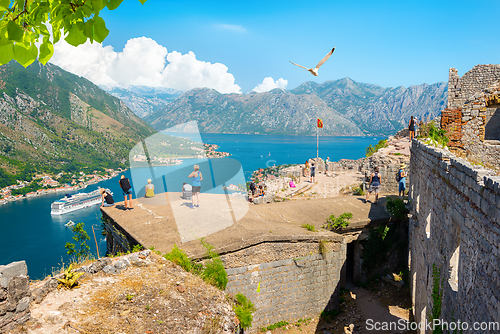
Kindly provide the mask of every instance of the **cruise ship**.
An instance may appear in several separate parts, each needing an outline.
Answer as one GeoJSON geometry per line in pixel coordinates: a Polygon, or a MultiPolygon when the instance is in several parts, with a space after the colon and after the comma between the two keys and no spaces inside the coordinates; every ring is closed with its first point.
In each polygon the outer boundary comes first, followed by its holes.
{"type": "MultiPolygon", "coordinates": [[[[101,204],[101,194],[99,193],[99,189],[98,189],[89,193],[79,193],[72,195],[67,195],[63,198],[56,201],[52,203],[51,208],[51,215],[60,215],[95,205],[101,204]]],[[[108,193],[113,194],[109,189],[105,189],[108,193]]]]}

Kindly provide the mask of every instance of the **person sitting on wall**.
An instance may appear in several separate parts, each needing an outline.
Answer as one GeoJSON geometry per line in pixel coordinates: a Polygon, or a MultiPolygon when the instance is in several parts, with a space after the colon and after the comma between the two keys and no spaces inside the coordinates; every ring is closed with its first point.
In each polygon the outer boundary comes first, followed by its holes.
{"type": "Polygon", "coordinates": [[[154,197],[154,185],[150,183],[153,181],[150,179],[147,180],[148,184],[145,186],[146,194],[145,192],[145,197],[148,198],[154,197]]]}
{"type": "Polygon", "coordinates": [[[101,200],[102,200],[100,208],[101,207],[107,207],[114,206],[114,200],[111,194],[104,189],[105,188],[101,188],[100,187],[99,192],[101,195],[101,200]]]}

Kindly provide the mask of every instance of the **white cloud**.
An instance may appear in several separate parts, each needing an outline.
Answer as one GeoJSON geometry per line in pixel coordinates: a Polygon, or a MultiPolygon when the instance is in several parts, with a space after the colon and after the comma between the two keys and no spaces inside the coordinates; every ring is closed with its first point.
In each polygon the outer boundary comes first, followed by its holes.
{"type": "Polygon", "coordinates": [[[111,46],[104,47],[100,44],[87,42],[75,48],[62,40],[55,44],[54,54],[50,62],[68,71],[86,78],[98,85],[117,86],[139,85],[154,87],[165,87],[184,91],[194,88],[205,87],[215,89],[221,93],[241,93],[241,88],[234,83],[235,79],[226,66],[220,63],[211,63],[198,60],[193,52],[184,55],[175,51],[168,53],[167,49],[150,38],[140,37],[129,40],[121,52],[115,52],[111,46]]]}
{"type": "Polygon", "coordinates": [[[259,93],[262,92],[267,92],[271,90],[276,88],[285,89],[288,83],[288,81],[282,78],[279,79],[275,81],[272,77],[267,77],[265,78],[264,78],[262,83],[255,87],[252,91],[259,93]]]}
{"type": "Polygon", "coordinates": [[[248,31],[244,27],[240,25],[224,24],[215,24],[214,26],[219,29],[234,32],[241,33],[245,33],[248,31]]]}

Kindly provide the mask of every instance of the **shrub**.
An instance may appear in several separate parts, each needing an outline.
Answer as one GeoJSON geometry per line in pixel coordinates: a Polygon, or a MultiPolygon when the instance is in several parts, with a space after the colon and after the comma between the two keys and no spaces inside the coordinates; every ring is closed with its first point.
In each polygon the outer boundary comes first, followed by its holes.
{"type": "Polygon", "coordinates": [[[352,213],[344,212],[346,213],[343,213],[338,217],[332,214],[327,220],[326,225],[325,223],[324,228],[333,229],[337,229],[344,228],[348,227],[349,223],[348,219],[352,219],[353,216],[352,213]]]}
{"type": "Polygon", "coordinates": [[[438,144],[444,147],[448,145],[449,139],[447,136],[447,131],[443,129],[440,129],[435,126],[434,122],[431,122],[426,124],[422,124],[420,127],[419,134],[418,138],[429,138],[431,144],[438,144]]]}
{"type": "Polygon", "coordinates": [[[72,265],[70,264],[68,268],[64,271],[64,278],[60,279],[56,279],[61,283],[58,285],[58,289],[62,287],[64,287],[67,289],[71,289],[78,286],[78,281],[77,283],[78,278],[84,274],[84,272],[80,272],[78,273],[72,272],[72,265]]]}
{"type": "Polygon", "coordinates": [[[222,290],[226,288],[228,281],[227,274],[219,254],[215,252],[213,246],[200,240],[207,251],[206,256],[208,259],[203,267],[203,264],[195,263],[190,259],[189,259],[186,253],[180,249],[174,244],[174,248],[168,253],[164,255],[165,259],[169,260],[181,266],[186,271],[198,275],[206,282],[222,290]]]}
{"type": "Polygon", "coordinates": [[[204,268],[202,274],[201,272],[201,277],[208,283],[220,289],[221,290],[225,290],[228,282],[227,274],[225,270],[224,265],[222,261],[219,256],[217,256],[207,261],[204,268]]]}
{"type": "Polygon", "coordinates": [[[240,323],[241,328],[246,329],[250,327],[253,319],[252,313],[256,310],[252,302],[246,298],[246,296],[240,293],[235,295],[236,303],[233,307],[235,313],[240,323]]]}
{"type": "Polygon", "coordinates": [[[403,200],[399,198],[392,198],[388,197],[387,200],[386,205],[387,211],[398,219],[402,221],[404,221],[407,219],[407,215],[410,211],[407,209],[403,200]]]}
{"type": "Polygon", "coordinates": [[[172,250],[164,255],[165,259],[169,260],[174,263],[182,267],[185,271],[190,272],[193,270],[195,274],[196,273],[200,271],[200,265],[195,264],[187,257],[186,253],[181,250],[174,244],[174,246],[172,250]]]}
{"type": "Polygon", "coordinates": [[[373,148],[371,144],[365,149],[366,157],[370,157],[371,156],[378,151],[378,150],[387,146],[387,139],[381,139],[373,148]]]}
{"type": "Polygon", "coordinates": [[[133,246],[132,249],[132,253],[141,251],[143,250],[143,246],[139,244],[137,244],[133,246]]]}
{"type": "Polygon", "coordinates": [[[68,255],[75,255],[78,262],[82,261],[81,260],[90,256],[90,248],[87,244],[87,240],[91,240],[87,233],[84,229],[84,224],[85,223],[81,222],[70,228],[75,235],[71,238],[79,244],[79,250],[75,249],[75,244],[67,242],[65,246],[68,255]]]}

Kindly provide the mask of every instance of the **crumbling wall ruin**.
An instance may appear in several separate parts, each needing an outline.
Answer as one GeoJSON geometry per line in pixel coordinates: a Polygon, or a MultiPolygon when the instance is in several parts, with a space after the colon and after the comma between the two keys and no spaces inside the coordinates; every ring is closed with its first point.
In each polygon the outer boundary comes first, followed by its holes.
{"type": "Polygon", "coordinates": [[[478,164],[482,164],[492,167],[498,166],[500,159],[500,65],[477,65],[462,77],[458,77],[457,70],[453,68],[450,69],[448,95],[448,108],[442,111],[441,118],[441,128],[446,130],[450,139],[449,146],[451,151],[458,156],[466,158],[478,164]]]}

